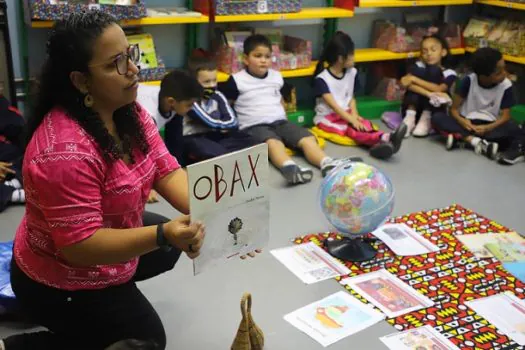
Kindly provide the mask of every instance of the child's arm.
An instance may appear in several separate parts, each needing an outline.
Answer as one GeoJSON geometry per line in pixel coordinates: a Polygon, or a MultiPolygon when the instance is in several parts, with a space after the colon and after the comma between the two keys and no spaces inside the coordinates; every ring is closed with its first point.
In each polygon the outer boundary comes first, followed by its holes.
{"type": "Polygon", "coordinates": [[[188,113],[188,117],[198,121],[213,129],[219,129],[221,130],[234,128],[238,126],[238,121],[231,107],[225,97],[218,91],[211,99],[218,103],[218,109],[210,112],[206,111],[198,102],[194,102],[192,109],[188,113]]]}
{"type": "Polygon", "coordinates": [[[514,106],[515,102],[514,96],[512,91],[512,87],[509,87],[504,93],[503,97],[500,104],[500,117],[495,121],[489,124],[477,126],[475,128],[476,133],[481,135],[486,133],[506,123],[511,120],[511,116],[510,109],[514,106]]]}
{"type": "Polygon", "coordinates": [[[237,99],[238,98],[240,93],[236,84],[235,79],[232,74],[229,78],[225,83],[220,86],[220,91],[226,98],[230,105],[234,105],[234,103],[237,99]]]}
{"type": "Polygon", "coordinates": [[[431,82],[426,81],[418,77],[412,75],[410,79],[411,83],[409,87],[410,89],[410,86],[415,85],[422,88],[431,93],[442,92],[447,92],[449,88],[449,86],[445,83],[436,84],[431,82]]]}
{"type": "Polygon", "coordinates": [[[340,107],[331,93],[325,93],[321,96],[326,103],[333,111],[350,124],[356,129],[362,131],[366,131],[366,127],[362,124],[357,113],[357,108],[355,108],[355,100],[353,97],[351,104],[354,108],[352,108],[352,112],[348,113],[344,108],[340,107]]]}
{"type": "Polygon", "coordinates": [[[315,92],[317,97],[321,97],[326,104],[337,114],[358,130],[366,131],[366,129],[361,122],[357,113],[357,109],[350,101],[350,106],[352,113],[349,113],[344,109],[349,107],[347,106],[343,107],[339,106],[337,102],[331,93],[329,88],[325,81],[321,78],[316,78],[314,82],[314,86],[315,92]]]}
{"type": "Polygon", "coordinates": [[[454,94],[453,99],[453,103],[450,109],[450,115],[464,128],[468,131],[474,131],[474,125],[468,119],[464,117],[460,114],[459,110],[464,100],[464,98],[459,94],[454,94]]]}

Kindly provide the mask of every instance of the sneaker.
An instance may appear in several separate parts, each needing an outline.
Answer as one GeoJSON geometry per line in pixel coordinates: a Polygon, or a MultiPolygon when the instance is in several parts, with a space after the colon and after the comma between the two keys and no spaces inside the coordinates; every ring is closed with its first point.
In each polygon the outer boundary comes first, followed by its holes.
{"type": "Polygon", "coordinates": [[[326,177],[330,172],[331,171],[341,164],[349,161],[352,162],[363,162],[363,159],[359,157],[350,157],[348,158],[338,158],[334,159],[326,164],[325,166],[321,168],[321,172],[323,177],[326,177]]]}
{"type": "Polygon", "coordinates": [[[453,134],[448,134],[447,136],[446,145],[446,149],[450,151],[451,150],[458,146],[458,141],[454,136],[453,134]]]}
{"type": "Polygon", "coordinates": [[[287,181],[289,185],[294,185],[307,183],[311,181],[313,177],[313,171],[310,169],[301,169],[298,165],[294,164],[284,166],[280,169],[283,175],[287,181]]]}
{"type": "Polygon", "coordinates": [[[509,165],[513,165],[519,162],[525,161],[525,142],[516,142],[500,156],[499,161],[500,164],[509,165]]]}
{"type": "MultiPolygon", "coordinates": [[[[375,158],[383,160],[389,159],[394,153],[394,147],[392,143],[390,142],[383,142],[377,144],[370,148],[370,155],[375,158]]],[[[405,133],[401,134],[402,135],[405,133]]]]}
{"type": "Polygon", "coordinates": [[[393,152],[394,154],[398,152],[400,148],[404,138],[408,130],[408,126],[406,124],[402,123],[399,127],[390,134],[390,143],[392,144],[393,148],[393,152]]]}
{"type": "Polygon", "coordinates": [[[499,145],[497,143],[493,142],[489,142],[485,140],[481,140],[475,147],[474,150],[476,154],[484,155],[488,157],[488,158],[492,160],[496,159],[498,152],[499,145]]]}
{"type": "Polygon", "coordinates": [[[412,133],[413,137],[420,137],[420,138],[428,136],[432,127],[431,126],[431,117],[430,113],[427,113],[423,112],[420,119],[412,133]]]}

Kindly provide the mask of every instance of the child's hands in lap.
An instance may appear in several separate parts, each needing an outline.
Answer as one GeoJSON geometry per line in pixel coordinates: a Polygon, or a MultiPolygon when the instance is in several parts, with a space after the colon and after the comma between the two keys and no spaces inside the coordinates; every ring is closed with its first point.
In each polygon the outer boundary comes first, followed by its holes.
{"type": "Polygon", "coordinates": [[[353,116],[351,120],[349,122],[356,130],[363,131],[368,131],[366,126],[365,126],[363,122],[363,118],[359,116],[353,116]]]}

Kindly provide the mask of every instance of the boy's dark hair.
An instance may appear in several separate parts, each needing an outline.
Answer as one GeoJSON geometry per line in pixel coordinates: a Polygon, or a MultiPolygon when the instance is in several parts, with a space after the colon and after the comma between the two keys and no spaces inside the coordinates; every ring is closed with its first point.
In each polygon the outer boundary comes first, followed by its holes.
{"type": "Polygon", "coordinates": [[[203,91],[201,86],[194,76],[183,70],[175,70],[165,75],[162,80],[159,95],[159,99],[170,97],[178,101],[187,101],[193,99],[197,99],[201,98],[203,91]]]}
{"type": "Polygon", "coordinates": [[[323,71],[325,64],[332,65],[337,62],[338,58],[342,56],[345,60],[347,56],[354,54],[355,49],[355,45],[353,41],[349,35],[341,31],[337,31],[334,35],[329,41],[323,51],[323,53],[317,65],[315,70],[314,77],[323,71]]]}
{"type": "Polygon", "coordinates": [[[210,57],[200,56],[194,56],[189,59],[188,64],[188,70],[192,76],[197,77],[200,71],[210,71],[217,70],[217,64],[216,60],[210,57]]]}
{"type": "Polygon", "coordinates": [[[243,50],[245,55],[248,55],[253,51],[259,46],[263,46],[268,48],[271,52],[272,47],[271,42],[266,36],[259,34],[254,34],[245,39],[244,43],[243,44],[243,50]]]}
{"type": "Polygon", "coordinates": [[[489,76],[495,72],[497,64],[503,57],[500,51],[496,49],[490,48],[481,48],[477,50],[473,53],[470,61],[472,70],[476,75],[489,76]]]}

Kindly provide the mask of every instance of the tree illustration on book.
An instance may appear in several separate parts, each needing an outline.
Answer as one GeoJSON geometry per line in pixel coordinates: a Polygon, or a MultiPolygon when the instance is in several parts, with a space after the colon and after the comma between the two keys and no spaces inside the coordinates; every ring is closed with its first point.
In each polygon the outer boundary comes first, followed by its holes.
{"type": "Polygon", "coordinates": [[[228,230],[233,236],[234,241],[234,245],[237,245],[238,243],[238,232],[242,229],[243,225],[243,223],[241,219],[237,217],[233,219],[232,219],[229,224],[228,226],[228,230]]]}

